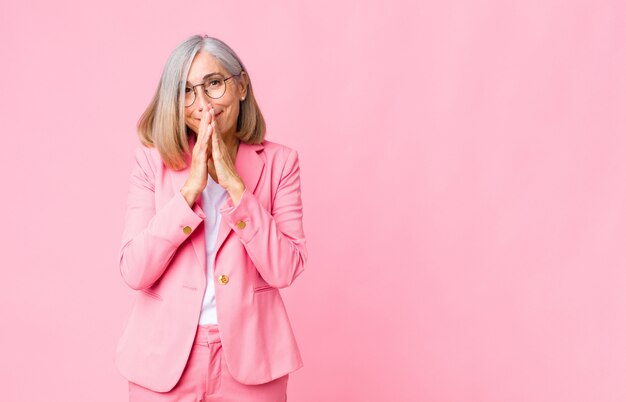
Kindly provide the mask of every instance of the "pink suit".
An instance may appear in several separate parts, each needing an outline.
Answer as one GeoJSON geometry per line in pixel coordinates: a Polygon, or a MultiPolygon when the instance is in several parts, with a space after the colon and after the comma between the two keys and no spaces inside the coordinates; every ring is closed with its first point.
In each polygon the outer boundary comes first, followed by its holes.
{"type": "MultiPolygon", "coordinates": [[[[302,222],[302,208],[298,156],[296,151],[273,142],[265,141],[257,146],[240,142],[235,164],[236,168],[246,187],[239,204],[235,208],[230,197],[220,209],[222,218],[218,233],[214,275],[218,321],[223,352],[228,369],[237,381],[244,384],[259,384],[268,382],[302,367],[302,360],[279,289],[290,285],[305,268],[307,254],[302,222]]],[[[136,163],[132,171],[120,255],[120,273],[130,287],[139,291],[118,343],[115,360],[118,370],[128,380],[158,392],[167,392],[175,386],[184,369],[196,334],[206,282],[206,251],[201,198],[190,208],[180,191],[190,172],[191,157],[187,155],[187,168],[176,172],[165,167],[157,150],[140,145],[135,152],[136,163]]]]}

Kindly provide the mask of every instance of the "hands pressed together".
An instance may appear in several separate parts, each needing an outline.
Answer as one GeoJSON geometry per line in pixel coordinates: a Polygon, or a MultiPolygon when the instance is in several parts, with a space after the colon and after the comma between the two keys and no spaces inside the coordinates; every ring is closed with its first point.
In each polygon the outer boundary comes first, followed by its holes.
{"type": "Polygon", "coordinates": [[[209,105],[202,114],[196,141],[192,153],[192,158],[190,174],[181,192],[191,207],[206,186],[209,172],[229,194],[233,200],[233,205],[237,205],[245,188],[243,181],[237,173],[233,159],[236,154],[232,155],[224,142],[215,117],[214,109],[209,105]]]}

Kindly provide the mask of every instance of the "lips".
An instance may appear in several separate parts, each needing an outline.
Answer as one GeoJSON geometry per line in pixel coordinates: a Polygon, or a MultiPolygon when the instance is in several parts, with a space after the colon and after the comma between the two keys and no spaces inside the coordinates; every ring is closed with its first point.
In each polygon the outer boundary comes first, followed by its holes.
{"type": "MultiPolygon", "coordinates": [[[[215,118],[219,117],[222,113],[222,111],[218,112],[215,116],[215,118]]],[[[197,120],[199,123],[201,120],[201,118],[197,118],[194,120],[197,120]]]]}

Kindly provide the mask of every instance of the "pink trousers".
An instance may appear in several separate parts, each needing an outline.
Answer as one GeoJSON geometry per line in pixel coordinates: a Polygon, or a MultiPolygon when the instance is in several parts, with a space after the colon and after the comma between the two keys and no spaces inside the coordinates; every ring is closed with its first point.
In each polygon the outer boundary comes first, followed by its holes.
{"type": "Polygon", "coordinates": [[[256,385],[245,385],[236,381],[229,372],[222,352],[222,348],[217,325],[199,325],[189,359],[179,381],[171,391],[162,393],[151,390],[129,381],[129,402],[245,402],[249,401],[260,402],[287,402],[286,392],[288,380],[288,374],[267,383],[256,385]]]}

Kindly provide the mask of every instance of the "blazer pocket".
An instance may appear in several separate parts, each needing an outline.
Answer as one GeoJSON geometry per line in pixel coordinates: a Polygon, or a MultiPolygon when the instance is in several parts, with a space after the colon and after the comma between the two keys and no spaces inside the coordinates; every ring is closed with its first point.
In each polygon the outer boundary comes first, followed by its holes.
{"type": "Polygon", "coordinates": [[[269,285],[264,285],[254,288],[254,292],[256,293],[270,291],[274,290],[278,290],[278,289],[269,285]]]}
{"type": "Polygon", "coordinates": [[[162,299],[161,295],[160,295],[154,291],[149,289],[142,289],[141,292],[146,295],[150,297],[158,300],[162,300],[162,299]]]}

